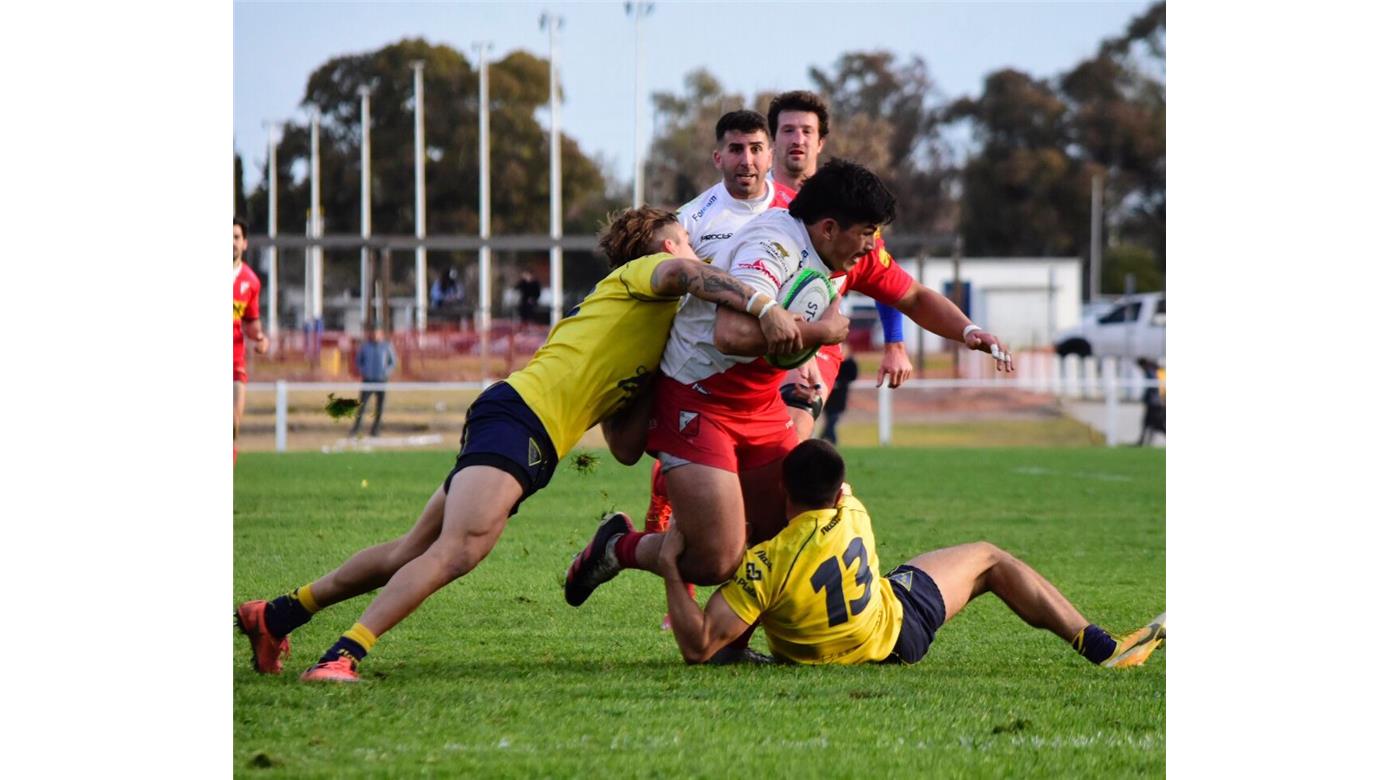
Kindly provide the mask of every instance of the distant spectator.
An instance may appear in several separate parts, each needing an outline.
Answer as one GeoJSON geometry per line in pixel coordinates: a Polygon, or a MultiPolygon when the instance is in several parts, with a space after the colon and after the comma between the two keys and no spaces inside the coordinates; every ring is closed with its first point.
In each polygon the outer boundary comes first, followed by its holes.
{"type": "Polygon", "coordinates": [[[464,292],[458,282],[455,269],[450,267],[443,270],[433,284],[430,291],[430,308],[439,309],[447,305],[458,302],[464,299],[464,292]]]}
{"type": "Polygon", "coordinates": [[[534,321],[537,306],[541,293],[541,285],[532,272],[527,269],[522,272],[519,280],[514,287],[518,294],[518,315],[521,323],[528,323],[534,321]]]}
{"type": "MultiPolygon", "coordinates": [[[[362,344],[356,356],[356,365],[363,381],[367,384],[378,384],[387,383],[397,364],[396,354],[391,343],[385,340],[383,330],[375,329],[367,341],[362,344]]],[[[386,390],[361,389],[360,402],[349,436],[354,437],[358,434],[365,409],[372,395],[377,401],[369,436],[375,437],[379,435],[386,390]]]]}
{"type": "Polygon", "coordinates": [[[1145,407],[1142,429],[1138,446],[1144,446],[1151,441],[1153,432],[1161,432],[1165,437],[1165,369],[1151,359],[1139,358],[1138,364],[1146,379],[1157,381],[1158,387],[1149,387],[1144,391],[1143,400],[1145,407]]]}
{"type": "Polygon", "coordinates": [[[832,444],[837,444],[836,426],[847,405],[849,385],[858,377],[858,367],[854,355],[847,354],[838,370],[831,393],[824,407],[825,425],[821,437],[832,444]]]}

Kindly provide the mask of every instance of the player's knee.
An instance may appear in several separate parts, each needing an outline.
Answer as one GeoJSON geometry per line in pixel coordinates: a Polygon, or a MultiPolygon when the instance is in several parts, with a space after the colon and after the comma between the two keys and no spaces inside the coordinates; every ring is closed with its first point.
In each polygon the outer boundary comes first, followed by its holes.
{"type": "Polygon", "coordinates": [[[698,585],[718,585],[727,581],[734,573],[742,559],[742,545],[733,549],[716,548],[708,550],[701,554],[692,555],[690,550],[686,550],[683,568],[686,581],[698,585]]]}
{"type": "Polygon", "coordinates": [[[985,561],[988,569],[1013,557],[1008,553],[994,544],[986,541],[980,541],[975,543],[977,551],[985,561]]]}

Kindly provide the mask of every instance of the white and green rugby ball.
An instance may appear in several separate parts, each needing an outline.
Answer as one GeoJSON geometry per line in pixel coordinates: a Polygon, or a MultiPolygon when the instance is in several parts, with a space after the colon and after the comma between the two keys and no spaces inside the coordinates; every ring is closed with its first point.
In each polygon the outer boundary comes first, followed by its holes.
{"type": "MultiPolygon", "coordinates": [[[[821,317],[837,296],[836,288],[827,276],[809,268],[803,268],[783,286],[779,293],[778,304],[788,311],[800,317],[805,321],[811,322],[821,317]]],[[[818,344],[807,348],[800,352],[786,355],[768,355],[764,358],[773,366],[785,369],[795,368],[803,364],[819,351],[822,345],[818,344]]]]}

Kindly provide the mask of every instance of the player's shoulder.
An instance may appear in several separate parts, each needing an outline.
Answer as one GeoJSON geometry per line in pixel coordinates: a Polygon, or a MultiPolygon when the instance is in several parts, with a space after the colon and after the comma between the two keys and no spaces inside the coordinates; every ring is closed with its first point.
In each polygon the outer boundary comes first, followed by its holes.
{"type": "Polygon", "coordinates": [[[717,183],[680,207],[676,213],[681,221],[691,224],[697,224],[721,205],[723,190],[723,181],[717,183]]]}

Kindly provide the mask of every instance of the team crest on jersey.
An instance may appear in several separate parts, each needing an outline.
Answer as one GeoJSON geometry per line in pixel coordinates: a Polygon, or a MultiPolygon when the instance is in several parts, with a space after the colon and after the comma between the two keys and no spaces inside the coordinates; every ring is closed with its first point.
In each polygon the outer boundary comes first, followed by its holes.
{"type": "Polygon", "coordinates": [[[699,424],[699,415],[697,412],[681,410],[679,414],[678,421],[678,429],[681,434],[688,437],[692,437],[698,434],[699,424]]]}
{"type": "Polygon", "coordinates": [[[782,244],[774,241],[767,241],[759,243],[763,250],[776,260],[790,258],[790,255],[782,244]]]}
{"type": "Polygon", "coordinates": [[[893,583],[898,583],[903,587],[905,591],[912,591],[912,580],[913,572],[909,571],[900,571],[886,578],[893,583]]]}
{"type": "Polygon", "coordinates": [[[879,251],[879,261],[884,268],[889,268],[893,260],[891,256],[885,248],[881,247],[879,251]]]}
{"type": "Polygon", "coordinates": [[[757,581],[762,579],[762,570],[751,561],[746,563],[746,579],[753,581],[757,581]]]}

